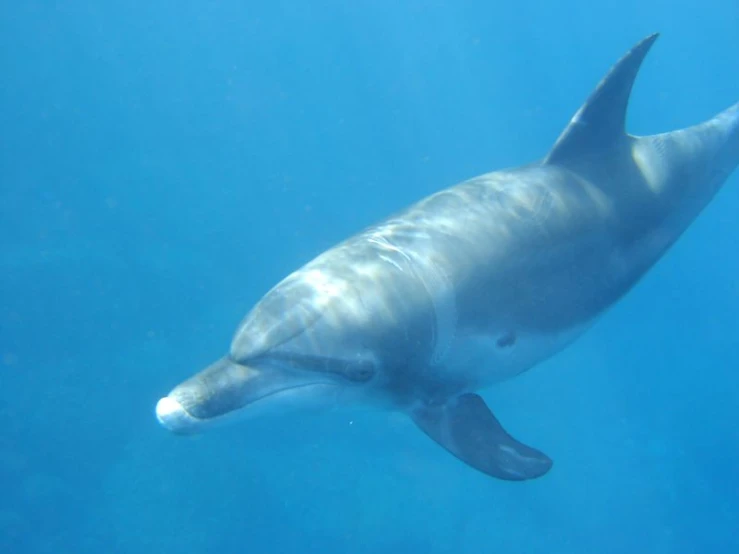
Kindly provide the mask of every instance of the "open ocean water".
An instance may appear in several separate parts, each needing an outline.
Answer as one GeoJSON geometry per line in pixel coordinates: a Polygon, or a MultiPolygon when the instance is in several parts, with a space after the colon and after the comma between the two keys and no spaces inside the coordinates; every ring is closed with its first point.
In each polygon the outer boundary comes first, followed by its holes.
{"type": "Polygon", "coordinates": [[[639,39],[657,30],[663,33],[642,67],[630,106],[629,131],[639,134],[662,132],[702,121],[739,100],[739,5],[736,0],[645,0],[484,2],[479,0],[83,1],[4,1],[0,11],[0,550],[6,554],[396,553],[739,553],[739,222],[739,174],[735,174],[691,228],[636,288],[575,345],[529,372],[483,393],[509,431],[552,456],[555,466],[544,478],[523,483],[495,481],[455,460],[397,414],[344,412],[268,417],[185,440],[158,426],[152,409],[162,393],[224,353],[240,318],[276,281],[332,244],[429,193],[487,171],[541,158],[608,68],[639,39]]]}

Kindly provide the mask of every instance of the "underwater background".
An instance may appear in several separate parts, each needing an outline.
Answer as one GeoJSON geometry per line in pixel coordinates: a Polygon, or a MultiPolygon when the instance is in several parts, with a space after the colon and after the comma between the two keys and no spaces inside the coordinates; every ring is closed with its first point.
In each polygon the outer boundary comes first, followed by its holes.
{"type": "Polygon", "coordinates": [[[476,0],[80,1],[3,1],[0,20],[0,552],[99,554],[494,552],[501,553],[739,552],[739,260],[739,175],[736,171],[710,206],[640,284],[581,339],[557,357],[483,394],[512,434],[552,456],[555,466],[543,479],[522,483],[500,482],[470,469],[425,437],[403,415],[342,412],[261,419],[185,439],[160,429],[152,411],[160,395],[225,352],[241,316],[279,279],[337,241],[422,197],[477,174],[541,158],[611,64],[648,33],[663,33],[642,67],[632,98],[628,129],[637,135],[661,132],[702,121],[739,100],[739,3],[735,0],[586,0],[494,2],[476,0]]]}

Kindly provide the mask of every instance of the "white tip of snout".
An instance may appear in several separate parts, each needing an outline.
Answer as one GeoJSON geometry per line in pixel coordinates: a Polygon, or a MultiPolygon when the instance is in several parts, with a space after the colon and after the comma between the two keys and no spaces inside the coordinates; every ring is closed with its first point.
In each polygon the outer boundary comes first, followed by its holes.
{"type": "Polygon", "coordinates": [[[186,433],[196,427],[197,420],[190,415],[182,406],[178,401],[170,397],[164,397],[159,400],[156,406],[156,416],[161,425],[172,432],[186,433]]]}

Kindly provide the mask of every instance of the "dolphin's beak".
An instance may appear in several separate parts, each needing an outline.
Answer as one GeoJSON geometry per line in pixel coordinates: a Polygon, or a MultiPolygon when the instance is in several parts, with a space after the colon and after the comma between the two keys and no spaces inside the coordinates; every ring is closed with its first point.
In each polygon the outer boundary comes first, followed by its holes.
{"type": "Polygon", "coordinates": [[[258,411],[252,409],[254,405],[285,408],[293,405],[298,398],[303,405],[309,400],[317,400],[326,389],[335,389],[336,381],[328,376],[309,371],[271,366],[263,367],[253,367],[237,363],[228,357],[224,357],[174,388],[167,396],[160,399],[156,406],[156,415],[161,425],[170,431],[179,434],[193,434],[214,423],[245,409],[252,414],[258,411]]]}
{"type": "Polygon", "coordinates": [[[155,409],[157,418],[161,425],[168,430],[175,433],[186,433],[195,432],[200,426],[201,422],[188,413],[177,399],[170,396],[162,397],[158,402],[155,409]]]}
{"type": "Polygon", "coordinates": [[[162,426],[173,432],[181,434],[190,434],[198,431],[210,422],[239,408],[250,401],[249,395],[254,399],[258,393],[256,383],[259,372],[248,367],[231,361],[227,356],[209,366],[204,370],[178,385],[165,397],[159,400],[156,406],[156,416],[162,426]]]}

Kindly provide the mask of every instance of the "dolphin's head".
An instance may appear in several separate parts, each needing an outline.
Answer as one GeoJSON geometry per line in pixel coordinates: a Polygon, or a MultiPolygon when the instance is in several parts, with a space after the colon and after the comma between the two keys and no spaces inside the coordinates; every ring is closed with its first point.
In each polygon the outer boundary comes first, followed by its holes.
{"type": "Polygon", "coordinates": [[[367,331],[367,316],[353,303],[351,291],[336,291],[336,286],[320,282],[320,275],[304,274],[289,277],[264,297],[244,319],[233,338],[230,353],[176,387],[156,405],[156,414],[161,424],[171,431],[184,434],[197,432],[210,424],[236,414],[251,415],[267,410],[331,405],[358,397],[365,398],[380,379],[381,357],[373,346],[373,334],[367,331]]]}

